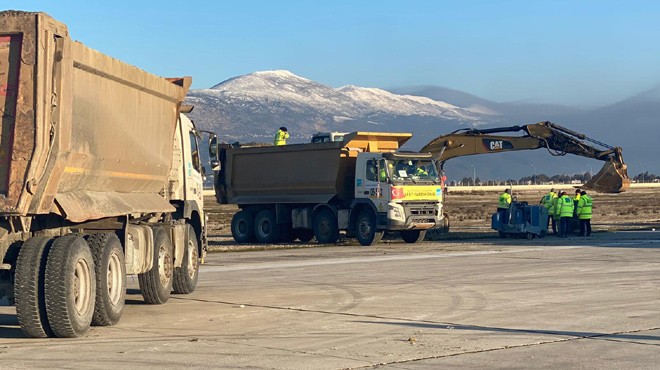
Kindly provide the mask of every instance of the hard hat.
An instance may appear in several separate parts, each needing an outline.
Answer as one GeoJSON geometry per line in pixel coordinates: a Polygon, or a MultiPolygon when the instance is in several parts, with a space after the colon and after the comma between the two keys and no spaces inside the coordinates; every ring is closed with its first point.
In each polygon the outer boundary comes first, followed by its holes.
{"type": "Polygon", "coordinates": [[[287,128],[283,126],[279,128],[281,129],[279,130],[285,131],[283,132],[287,132],[287,128]]]}

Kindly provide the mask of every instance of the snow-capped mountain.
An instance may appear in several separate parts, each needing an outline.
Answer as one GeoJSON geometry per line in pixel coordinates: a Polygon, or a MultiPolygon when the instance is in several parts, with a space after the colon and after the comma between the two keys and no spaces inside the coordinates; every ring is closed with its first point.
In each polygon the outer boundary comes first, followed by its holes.
{"type": "MultiPolygon", "coordinates": [[[[274,134],[280,126],[287,126],[291,135],[290,143],[308,141],[313,133],[332,131],[358,131],[412,132],[414,137],[404,149],[417,150],[434,138],[460,128],[475,126],[499,126],[521,125],[550,120],[602,141],[622,147],[631,173],[636,175],[643,167],[654,172],[659,128],[657,124],[660,95],[660,86],[609,106],[591,109],[544,104],[498,103],[459,91],[431,86],[402,88],[389,92],[381,89],[352,86],[334,88],[296,75],[287,71],[263,71],[236,77],[220,83],[209,89],[192,90],[187,97],[187,103],[196,106],[190,116],[200,128],[218,133],[224,142],[271,142],[274,134]],[[623,124],[630,135],[622,135],[623,124]]],[[[567,156],[556,159],[543,150],[506,153],[490,156],[470,156],[450,160],[446,168],[452,179],[471,176],[475,173],[484,178],[494,179],[517,178],[531,174],[532,169],[548,174],[585,172],[585,168],[598,167],[598,162],[575,156],[567,156]]]]}
{"type": "Polygon", "coordinates": [[[194,105],[195,109],[190,116],[202,128],[218,132],[224,141],[269,141],[280,126],[287,126],[291,135],[291,142],[307,142],[313,133],[323,131],[385,131],[414,132],[419,139],[412,142],[410,147],[420,147],[434,137],[462,126],[472,126],[497,120],[497,115],[487,114],[480,110],[467,109],[425,97],[395,94],[381,89],[360,87],[351,85],[338,88],[328,86],[297,76],[287,70],[257,72],[236,77],[220,83],[209,89],[191,90],[185,103],[194,105]]]}

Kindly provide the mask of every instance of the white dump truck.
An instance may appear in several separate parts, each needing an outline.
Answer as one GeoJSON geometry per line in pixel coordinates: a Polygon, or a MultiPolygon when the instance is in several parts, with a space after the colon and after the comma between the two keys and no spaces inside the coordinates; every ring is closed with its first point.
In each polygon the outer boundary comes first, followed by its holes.
{"type": "Polygon", "coordinates": [[[145,303],[164,304],[172,293],[191,294],[197,283],[199,262],[206,250],[206,227],[202,193],[203,168],[200,162],[197,133],[192,122],[181,113],[191,108],[181,105],[191,82],[191,78],[167,79],[156,76],[105,55],[71,39],[66,26],[43,13],[4,11],[0,13],[0,107],[2,114],[0,145],[0,254],[4,257],[0,269],[0,293],[15,304],[20,327],[28,337],[75,337],[84,334],[91,325],[113,325],[120,319],[124,305],[127,275],[136,273],[145,303]]]}
{"type": "Polygon", "coordinates": [[[238,243],[254,242],[268,243],[298,239],[305,242],[315,237],[319,243],[334,243],[342,230],[357,238],[362,245],[376,244],[386,231],[397,231],[406,242],[414,243],[423,239],[427,230],[445,227],[443,209],[443,178],[436,170],[436,164],[430,153],[401,152],[397,149],[413,136],[408,133],[352,132],[337,141],[276,146],[236,147],[221,145],[218,153],[211,153],[211,158],[217,158],[216,197],[220,203],[238,204],[240,211],[233,217],[231,229],[234,238],[238,243]]]}

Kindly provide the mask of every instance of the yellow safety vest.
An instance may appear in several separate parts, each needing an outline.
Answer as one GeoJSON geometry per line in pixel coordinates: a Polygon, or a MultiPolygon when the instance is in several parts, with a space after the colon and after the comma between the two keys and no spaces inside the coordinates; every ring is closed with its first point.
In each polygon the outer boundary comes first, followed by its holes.
{"type": "Polygon", "coordinates": [[[561,214],[561,208],[562,202],[560,197],[556,197],[558,198],[554,198],[553,205],[553,209],[552,207],[553,213],[553,217],[556,219],[560,218],[561,214]]]}
{"type": "Polygon", "coordinates": [[[511,203],[511,195],[505,192],[500,195],[498,203],[498,208],[509,208],[509,204],[511,203]]]}
{"type": "Polygon", "coordinates": [[[282,145],[286,145],[286,139],[290,138],[288,132],[287,132],[280,130],[279,129],[275,136],[274,141],[274,145],[277,146],[282,145]]]}
{"type": "Polygon", "coordinates": [[[565,195],[560,198],[559,199],[559,203],[561,204],[560,209],[560,216],[563,217],[573,217],[574,205],[573,201],[569,196],[565,195]]]}
{"type": "Polygon", "coordinates": [[[542,199],[541,203],[545,206],[546,209],[550,210],[550,208],[552,208],[554,204],[554,198],[558,197],[557,196],[554,192],[549,192],[549,193],[545,195],[542,199]]]}
{"type": "Polygon", "coordinates": [[[589,195],[585,195],[580,198],[580,199],[578,203],[577,212],[578,218],[582,220],[591,219],[592,217],[592,199],[589,195]]]}

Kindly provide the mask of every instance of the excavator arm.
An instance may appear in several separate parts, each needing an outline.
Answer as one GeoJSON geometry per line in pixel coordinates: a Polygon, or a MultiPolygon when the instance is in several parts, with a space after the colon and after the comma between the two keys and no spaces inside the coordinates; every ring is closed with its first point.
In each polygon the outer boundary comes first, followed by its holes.
{"type": "Polygon", "coordinates": [[[527,125],[485,129],[462,129],[436,138],[421,149],[422,152],[431,152],[442,163],[447,160],[455,157],[472,155],[545,148],[554,156],[562,156],[568,153],[594,159],[605,161],[605,165],[593,178],[581,187],[604,193],[616,193],[626,191],[631,184],[627,174],[627,166],[623,161],[621,148],[608,145],[556,124],[547,121],[527,125]],[[513,132],[523,133],[523,136],[510,136],[497,134],[513,132]],[[598,145],[604,149],[595,148],[592,144],[598,145]]]}

